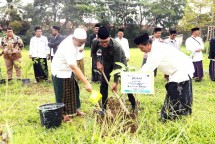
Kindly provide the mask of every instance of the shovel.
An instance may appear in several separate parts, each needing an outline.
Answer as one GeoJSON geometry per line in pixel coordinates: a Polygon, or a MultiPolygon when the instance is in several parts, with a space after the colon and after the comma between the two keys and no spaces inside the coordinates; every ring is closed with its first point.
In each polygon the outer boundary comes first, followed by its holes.
{"type": "MultiPolygon", "coordinates": [[[[128,116],[129,112],[128,109],[126,107],[120,98],[120,97],[114,90],[113,92],[119,101],[122,108],[126,113],[128,116]]],[[[103,70],[102,69],[102,74],[105,79],[105,80],[110,88],[111,88],[111,86],[103,70]]]]}

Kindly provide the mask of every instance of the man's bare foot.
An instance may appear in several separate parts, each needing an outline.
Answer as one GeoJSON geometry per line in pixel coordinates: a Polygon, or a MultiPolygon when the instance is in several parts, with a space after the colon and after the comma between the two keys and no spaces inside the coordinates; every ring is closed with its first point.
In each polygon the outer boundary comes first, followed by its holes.
{"type": "Polygon", "coordinates": [[[72,120],[69,115],[65,115],[64,117],[63,115],[63,121],[66,122],[71,122],[72,120]]]}

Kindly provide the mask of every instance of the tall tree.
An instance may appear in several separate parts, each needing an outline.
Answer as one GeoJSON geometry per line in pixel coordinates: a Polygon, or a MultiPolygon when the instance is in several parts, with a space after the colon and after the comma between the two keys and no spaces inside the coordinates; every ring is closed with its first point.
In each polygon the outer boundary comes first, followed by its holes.
{"type": "Polygon", "coordinates": [[[21,0],[4,0],[6,1],[1,1],[0,4],[2,4],[2,7],[0,7],[0,14],[1,22],[3,22],[6,26],[7,24],[8,26],[11,21],[20,20],[22,19],[22,15],[23,13],[22,9],[21,0]]]}
{"type": "Polygon", "coordinates": [[[149,16],[147,18],[148,24],[151,25],[155,26],[159,25],[164,28],[167,29],[172,27],[176,27],[180,19],[183,17],[184,13],[185,0],[173,0],[175,1],[169,0],[154,0],[147,6],[150,6],[149,12],[149,16]]]}
{"type": "Polygon", "coordinates": [[[187,0],[186,6],[185,8],[185,12],[184,16],[180,22],[179,28],[181,28],[183,30],[189,30],[193,27],[197,26],[201,28],[203,28],[210,24],[211,22],[211,14],[210,9],[209,9],[212,4],[212,0],[187,0]]]}

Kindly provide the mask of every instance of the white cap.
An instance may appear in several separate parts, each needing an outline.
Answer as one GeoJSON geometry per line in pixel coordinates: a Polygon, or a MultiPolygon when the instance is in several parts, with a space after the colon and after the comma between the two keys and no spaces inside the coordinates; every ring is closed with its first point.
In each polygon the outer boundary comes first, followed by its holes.
{"type": "Polygon", "coordinates": [[[87,38],[87,34],[85,30],[82,28],[76,28],[74,32],[73,37],[77,38],[78,39],[86,39],[87,38]]]}

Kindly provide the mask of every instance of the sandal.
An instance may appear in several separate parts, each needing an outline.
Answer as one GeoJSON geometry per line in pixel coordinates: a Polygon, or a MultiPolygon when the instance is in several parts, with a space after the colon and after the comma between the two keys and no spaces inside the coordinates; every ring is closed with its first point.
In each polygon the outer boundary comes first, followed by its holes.
{"type": "Polygon", "coordinates": [[[83,112],[82,112],[79,110],[77,110],[76,114],[77,112],[77,116],[83,117],[87,114],[83,112]]]}

